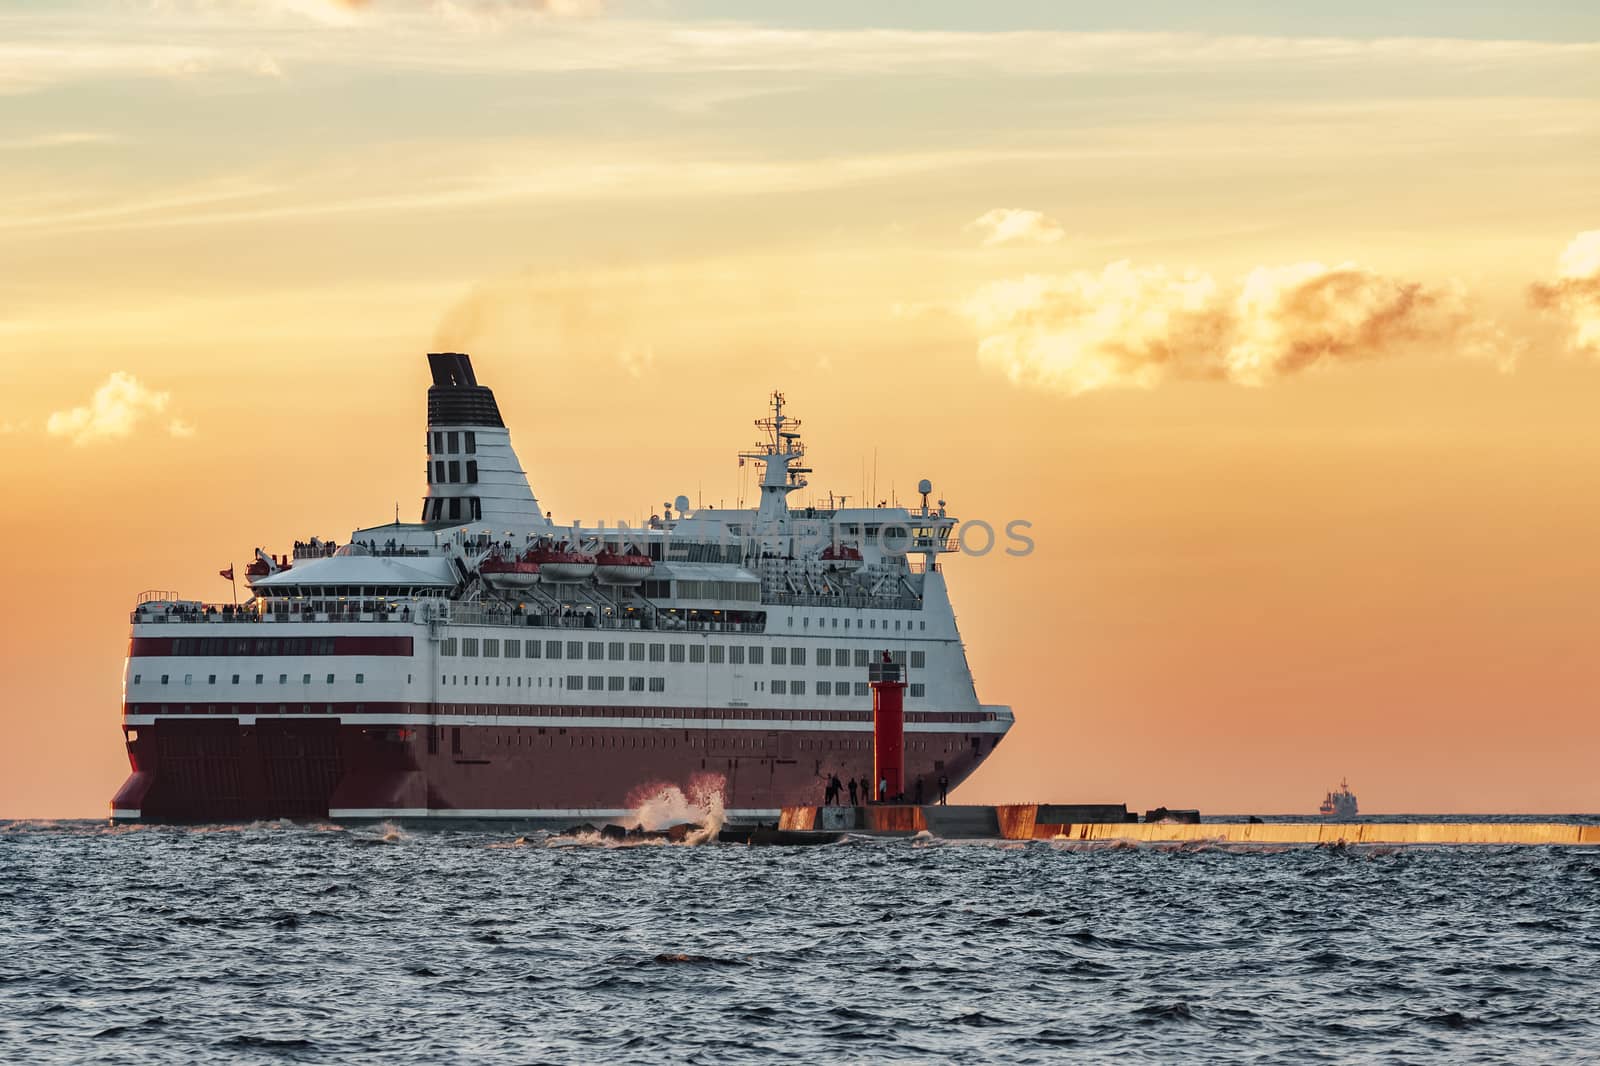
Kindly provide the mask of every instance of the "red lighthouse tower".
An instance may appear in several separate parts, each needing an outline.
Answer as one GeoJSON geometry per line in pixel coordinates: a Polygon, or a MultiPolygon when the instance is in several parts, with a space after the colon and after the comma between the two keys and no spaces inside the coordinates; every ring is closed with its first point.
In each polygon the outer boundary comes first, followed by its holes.
{"type": "Polygon", "coordinates": [[[906,685],[902,678],[902,667],[892,660],[888,651],[884,651],[880,662],[869,664],[869,678],[873,695],[873,714],[874,734],[873,757],[874,772],[873,779],[874,799],[893,801],[904,796],[904,719],[903,702],[906,685]]]}

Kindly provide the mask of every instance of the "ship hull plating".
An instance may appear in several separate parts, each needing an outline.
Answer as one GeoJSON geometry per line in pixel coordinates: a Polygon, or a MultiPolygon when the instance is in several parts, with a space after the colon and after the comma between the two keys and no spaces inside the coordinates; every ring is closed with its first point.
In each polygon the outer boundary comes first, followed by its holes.
{"type": "MultiPolygon", "coordinates": [[[[861,782],[872,774],[871,733],[818,728],[682,729],[635,725],[567,727],[453,723],[445,715],[423,725],[353,724],[335,717],[261,718],[162,717],[130,729],[128,746],[133,772],[111,803],[118,821],[205,822],[283,818],[353,820],[368,818],[515,819],[533,824],[566,825],[583,818],[623,816],[669,785],[702,802],[715,794],[731,820],[773,819],[783,807],[820,802],[828,775],[861,782]]],[[[941,776],[953,787],[968,777],[992,750],[999,735],[979,731],[908,733],[906,759],[907,800],[920,777],[927,801],[937,798],[941,776]]]]}

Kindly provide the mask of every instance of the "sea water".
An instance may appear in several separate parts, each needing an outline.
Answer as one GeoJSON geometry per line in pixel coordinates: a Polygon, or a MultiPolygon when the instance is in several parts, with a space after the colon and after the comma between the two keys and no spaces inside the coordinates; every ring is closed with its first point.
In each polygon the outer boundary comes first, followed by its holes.
{"type": "Polygon", "coordinates": [[[207,827],[114,827],[88,822],[0,822],[0,1058],[7,1062],[434,1062],[1091,1061],[1595,1061],[1600,1051],[1600,849],[1467,847],[1237,849],[849,838],[835,845],[796,848],[644,843],[631,846],[489,825],[436,829],[397,825],[257,824],[207,827]]]}

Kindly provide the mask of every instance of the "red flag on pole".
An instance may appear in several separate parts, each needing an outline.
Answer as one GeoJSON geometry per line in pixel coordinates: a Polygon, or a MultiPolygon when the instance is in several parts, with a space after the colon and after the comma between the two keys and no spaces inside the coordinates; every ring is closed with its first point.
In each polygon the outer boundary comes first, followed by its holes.
{"type": "Polygon", "coordinates": [[[234,568],[230,563],[230,566],[223,570],[219,571],[219,575],[224,579],[232,581],[234,580],[234,568]]]}

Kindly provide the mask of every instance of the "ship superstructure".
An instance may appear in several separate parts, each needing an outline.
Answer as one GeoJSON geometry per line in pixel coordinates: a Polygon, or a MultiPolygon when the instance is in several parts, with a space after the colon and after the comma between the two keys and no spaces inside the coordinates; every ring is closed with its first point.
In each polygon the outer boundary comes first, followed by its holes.
{"type": "Polygon", "coordinates": [[[692,508],[683,496],[637,527],[560,525],[539,507],[490,390],[477,382],[468,355],[430,354],[426,491],[418,521],[356,529],[343,545],[311,538],[281,556],[259,550],[247,573],[249,602],[218,607],[156,591],[139,597],[125,676],[123,726],[133,773],[112,802],[114,819],[199,820],[269,817],[504,817],[555,822],[622,815],[663,785],[719,797],[733,819],[775,818],[779,807],[817,801],[829,776],[864,782],[872,767],[868,668],[886,652],[906,670],[906,781],[929,798],[967,778],[1011,727],[1010,708],[979,703],[956,624],[939,559],[952,550],[955,522],[922,482],[920,507],[794,507],[788,498],[807,484],[799,425],[774,393],[759,444],[741,457],[761,467],[760,496],[752,508],[692,508]]]}
{"type": "Polygon", "coordinates": [[[1350,788],[1346,779],[1342,779],[1337,791],[1329,790],[1319,808],[1320,816],[1346,819],[1356,817],[1359,812],[1357,798],[1350,788]]]}

